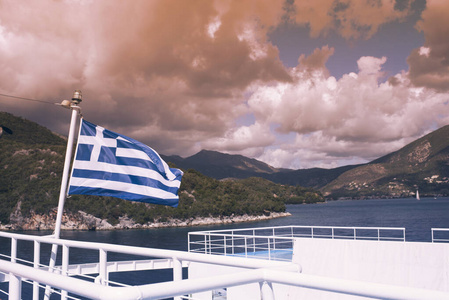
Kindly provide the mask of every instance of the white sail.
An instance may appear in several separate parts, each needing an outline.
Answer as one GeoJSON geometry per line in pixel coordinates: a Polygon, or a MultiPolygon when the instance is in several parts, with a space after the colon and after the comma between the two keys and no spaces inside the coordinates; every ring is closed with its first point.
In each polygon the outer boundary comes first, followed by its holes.
{"type": "Polygon", "coordinates": [[[419,200],[420,200],[419,192],[417,189],[416,194],[416,199],[419,200]]]}

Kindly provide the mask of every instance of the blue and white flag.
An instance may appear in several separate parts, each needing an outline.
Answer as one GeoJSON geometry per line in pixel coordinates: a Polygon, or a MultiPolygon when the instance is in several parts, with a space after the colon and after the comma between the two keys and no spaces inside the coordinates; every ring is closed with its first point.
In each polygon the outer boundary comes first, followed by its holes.
{"type": "Polygon", "coordinates": [[[77,148],[70,181],[68,194],[81,194],[105,196],[110,196],[128,200],[172,206],[177,207],[179,199],[178,192],[183,174],[181,170],[170,168],[153,149],[131,138],[118,134],[86,121],[82,118],[81,122],[77,148]]]}

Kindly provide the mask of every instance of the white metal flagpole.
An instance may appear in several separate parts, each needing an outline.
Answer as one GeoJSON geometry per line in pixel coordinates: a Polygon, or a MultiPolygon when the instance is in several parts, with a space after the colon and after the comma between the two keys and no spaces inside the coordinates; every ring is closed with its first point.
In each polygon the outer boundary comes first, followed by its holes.
{"type": "MultiPolygon", "coordinates": [[[[61,227],[64,205],[67,193],[67,188],[69,176],[70,167],[72,155],[76,124],[77,124],[78,115],[80,112],[80,107],[78,106],[82,99],[81,90],[75,90],[71,101],[65,100],[61,103],[62,106],[68,108],[72,110],[71,120],[68,138],[64,165],[62,178],[59,198],[57,215],[56,219],[55,228],[53,235],[52,234],[53,238],[58,239],[60,238],[61,227]]],[[[54,244],[52,246],[50,261],[49,264],[49,271],[52,272],[55,266],[57,253],[58,249],[58,245],[54,244]]],[[[47,286],[45,292],[45,299],[48,300],[50,296],[50,288],[51,287],[47,286]]]]}

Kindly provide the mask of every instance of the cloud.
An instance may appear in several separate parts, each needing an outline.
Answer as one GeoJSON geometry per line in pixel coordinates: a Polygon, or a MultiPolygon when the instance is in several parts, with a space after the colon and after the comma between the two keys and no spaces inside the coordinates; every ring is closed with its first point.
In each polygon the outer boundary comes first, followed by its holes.
{"type": "Polygon", "coordinates": [[[288,77],[278,57],[277,49],[266,42],[264,32],[259,30],[260,22],[265,26],[271,25],[276,14],[276,4],[271,14],[258,7],[249,5],[253,2],[231,2],[227,5],[214,6],[214,2],[210,1],[181,2],[177,1],[141,1],[133,4],[119,2],[119,7],[102,5],[99,12],[101,23],[113,18],[114,22],[108,23],[108,27],[101,27],[99,34],[103,39],[105,58],[100,71],[109,76],[115,74],[117,84],[125,85],[140,80],[150,80],[155,77],[176,78],[185,82],[191,93],[204,96],[228,95],[230,89],[242,89],[256,78],[262,80],[288,80],[288,77]],[[134,22],[127,22],[131,15],[134,22]],[[120,38],[116,38],[111,34],[118,34],[120,38]],[[211,36],[211,25],[214,31],[211,36]]]}
{"type": "Polygon", "coordinates": [[[326,76],[328,74],[325,65],[330,56],[334,55],[334,48],[330,48],[326,45],[320,49],[315,49],[312,54],[306,57],[303,53],[298,60],[299,64],[298,66],[302,72],[304,71],[312,75],[316,71],[320,73],[324,71],[326,76]]]}
{"type": "Polygon", "coordinates": [[[257,123],[247,126],[243,126],[233,129],[232,129],[225,133],[223,137],[216,138],[205,141],[201,144],[202,148],[208,149],[212,149],[234,153],[242,153],[242,151],[255,155],[253,150],[269,146],[276,140],[269,128],[256,122],[257,123]]]}
{"type": "Polygon", "coordinates": [[[295,18],[296,23],[310,26],[310,33],[312,37],[325,36],[331,31],[335,31],[346,39],[370,38],[379,28],[383,24],[390,22],[404,19],[410,12],[410,8],[407,2],[403,1],[401,6],[397,5],[398,1],[382,0],[377,1],[367,0],[348,0],[344,1],[326,0],[317,0],[315,1],[295,1],[293,9],[296,13],[295,18]]]}
{"type": "MultiPolygon", "coordinates": [[[[73,89],[81,89],[84,96],[83,107],[85,118],[96,117],[93,121],[116,130],[122,130],[136,138],[160,147],[160,151],[175,152],[175,147],[167,146],[167,135],[173,140],[180,138],[189,146],[186,154],[192,154],[198,141],[216,138],[226,133],[239,112],[239,105],[244,101],[242,95],[248,86],[255,82],[290,81],[289,74],[278,57],[278,49],[266,41],[266,33],[269,27],[276,25],[282,14],[282,1],[242,1],[131,1],[54,1],[39,0],[31,3],[3,2],[0,14],[0,55],[2,92],[31,98],[60,100],[70,97],[73,89]]],[[[54,118],[49,118],[47,113],[37,105],[9,103],[3,109],[18,112],[64,134],[66,128],[65,116],[52,107],[50,111],[54,118]]]]}
{"type": "MultiPolygon", "coordinates": [[[[362,57],[358,60],[359,72],[344,75],[340,80],[326,74],[328,70],[316,68],[312,74],[306,67],[300,65],[292,70],[292,77],[296,79],[291,83],[282,83],[271,86],[261,86],[253,93],[248,102],[251,111],[255,112],[256,120],[263,124],[278,124],[277,131],[279,135],[293,133],[297,134],[294,142],[287,144],[280,144],[277,149],[266,149],[260,157],[278,167],[292,165],[299,167],[325,166],[330,167],[344,164],[350,162],[357,163],[369,161],[395,150],[428,132],[429,128],[443,126],[449,122],[447,100],[447,95],[436,93],[429,89],[411,87],[410,81],[406,73],[394,75],[394,80],[382,82],[383,74],[381,67],[386,62],[386,58],[362,57]]],[[[321,50],[316,50],[311,56],[327,57],[332,50],[324,46],[321,50]]],[[[304,57],[299,62],[306,62],[309,58],[304,57]]]]}
{"type": "MultiPolygon", "coordinates": [[[[344,1],[324,0],[310,1],[260,0],[230,1],[146,1],[142,0],[126,1],[101,0],[91,1],[58,1],[40,0],[25,2],[7,0],[0,3],[0,93],[57,102],[71,97],[74,89],[81,89],[83,94],[83,115],[90,121],[140,140],[164,154],[192,155],[203,148],[247,155],[284,167],[334,166],[349,162],[363,161],[385,153],[424,133],[429,129],[447,122],[445,96],[427,88],[432,86],[442,92],[447,84],[447,50],[445,17],[437,13],[446,11],[446,3],[430,1],[419,27],[426,37],[426,43],[409,56],[410,74],[404,72],[391,77],[386,83],[382,68],[388,57],[364,56],[358,60],[358,69],[337,79],[326,70],[326,63],[336,50],[331,45],[319,47],[307,56],[298,51],[298,66],[288,69],[279,58],[279,49],[268,40],[268,34],[286,21],[310,28],[310,36],[319,37],[334,32],[349,40],[372,37],[383,24],[402,21],[411,11],[409,1],[344,1]],[[235,121],[247,115],[255,116],[253,122],[242,125],[235,121]]],[[[35,121],[63,134],[67,132],[69,112],[57,106],[1,98],[0,110],[8,111],[35,121]]]]}
{"type": "MultiPolygon", "coordinates": [[[[373,146],[370,142],[362,143],[354,143],[343,141],[337,141],[335,137],[324,136],[322,132],[317,132],[307,135],[297,135],[295,142],[288,145],[284,144],[277,148],[267,148],[259,158],[273,166],[280,167],[288,167],[293,169],[310,168],[334,168],[345,165],[365,163],[367,159],[360,156],[360,153],[373,150],[373,146]]],[[[380,143],[376,145],[384,151],[395,151],[403,145],[404,141],[400,140],[394,142],[380,143]]],[[[378,153],[371,158],[379,158],[378,153]]]]}
{"type": "Polygon", "coordinates": [[[424,47],[414,50],[410,55],[407,60],[410,67],[409,75],[413,85],[431,88],[441,92],[445,92],[449,90],[449,42],[447,38],[449,31],[449,25],[447,21],[447,17],[449,13],[449,1],[429,0],[425,9],[422,14],[422,18],[417,24],[417,29],[424,33],[425,39],[424,47]]]}

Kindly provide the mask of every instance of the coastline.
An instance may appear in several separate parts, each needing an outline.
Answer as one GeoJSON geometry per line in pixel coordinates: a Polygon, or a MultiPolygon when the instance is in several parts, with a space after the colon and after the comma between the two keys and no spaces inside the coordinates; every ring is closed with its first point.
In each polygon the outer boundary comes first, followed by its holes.
{"type": "MultiPolygon", "coordinates": [[[[143,224],[139,224],[126,216],[120,217],[118,223],[114,225],[110,224],[107,220],[98,218],[81,211],[75,214],[68,214],[64,213],[61,225],[61,230],[115,230],[138,229],[164,228],[171,227],[191,227],[209,225],[240,223],[258,221],[290,216],[291,214],[287,212],[272,212],[268,215],[251,216],[251,215],[211,217],[203,217],[191,218],[186,220],[172,219],[163,222],[161,221],[150,222],[143,224]]],[[[29,217],[16,216],[12,224],[0,224],[0,230],[7,231],[54,230],[56,217],[56,212],[52,210],[49,214],[43,215],[34,214],[29,217]]]]}

